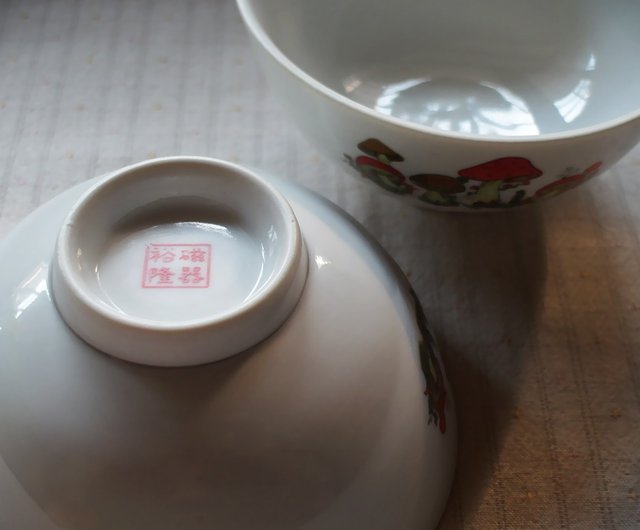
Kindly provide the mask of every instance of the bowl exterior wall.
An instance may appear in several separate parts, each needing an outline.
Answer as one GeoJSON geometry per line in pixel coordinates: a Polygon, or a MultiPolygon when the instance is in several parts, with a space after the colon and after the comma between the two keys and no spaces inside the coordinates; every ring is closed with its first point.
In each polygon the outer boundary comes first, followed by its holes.
{"type": "Polygon", "coordinates": [[[332,530],[345,528],[375,530],[436,528],[452,483],[456,451],[457,425],[451,388],[423,312],[398,266],[358,225],[331,204],[291,183],[273,179],[272,183],[286,196],[299,220],[312,261],[303,296],[292,315],[279,331],[251,350],[222,361],[194,368],[154,368],[121,361],[90,348],[65,325],[50,299],[50,270],[56,234],[70,208],[91,183],[84,183],[40,208],[0,244],[0,255],[11,256],[0,282],[0,530],[46,530],[103,528],[123,530],[281,529],[332,530]]]}

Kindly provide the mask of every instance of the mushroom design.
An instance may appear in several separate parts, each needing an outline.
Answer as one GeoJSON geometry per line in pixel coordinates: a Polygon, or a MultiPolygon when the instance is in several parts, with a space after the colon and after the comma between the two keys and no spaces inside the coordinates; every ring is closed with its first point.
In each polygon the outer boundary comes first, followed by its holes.
{"type": "MultiPolygon", "coordinates": [[[[457,173],[463,178],[477,181],[481,183],[474,194],[465,198],[464,203],[472,207],[498,207],[506,205],[501,202],[500,191],[523,185],[528,185],[531,180],[541,176],[542,172],[527,159],[520,157],[504,157],[461,170],[457,173]]],[[[513,198],[520,203],[525,190],[520,190],[513,198]]],[[[508,205],[515,204],[513,200],[508,205]]]]}
{"type": "Polygon", "coordinates": [[[345,157],[351,166],[359,172],[363,177],[368,179],[388,191],[398,194],[408,194],[413,192],[414,188],[400,171],[391,166],[391,162],[400,162],[404,160],[402,156],[398,154],[382,142],[374,138],[370,138],[358,144],[358,148],[363,152],[371,156],[359,156],[354,159],[345,154],[345,157]]]}
{"type": "Polygon", "coordinates": [[[595,176],[600,170],[603,164],[603,162],[602,161],[598,161],[590,166],[582,172],[583,175],[585,180],[589,179],[595,176]]]}
{"type": "Polygon", "coordinates": [[[582,172],[575,174],[571,174],[561,178],[537,190],[535,194],[535,198],[550,197],[557,195],[565,191],[573,188],[582,182],[596,175],[602,165],[602,162],[596,162],[582,172]]]}
{"type": "Polygon", "coordinates": [[[426,317],[421,304],[415,292],[411,289],[410,293],[414,302],[416,317],[416,321],[419,333],[419,355],[421,367],[425,377],[426,385],[425,394],[428,400],[429,419],[429,423],[434,423],[443,435],[446,431],[446,419],[445,410],[447,402],[447,395],[443,372],[440,362],[435,353],[436,349],[435,340],[428,327],[426,317]]]}
{"type": "Polygon", "coordinates": [[[359,143],[357,147],[361,151],[375,158],[381,162],[388,164],[395,162],[400,162],[405,161],[403,157],[394,151],[385,144],[379,140],[374,138],[370,138],[359,143]]]}
{"type": "Polygon", "coordinates": [[[418,174],[410,177],[410,181],[417,186],[425,191],[419,198],[428,203],[441,206],[453,206],[458,205],[455,195],[465,191],[465,185],[457,179],[449,176],[436,174],[418,174]]]}

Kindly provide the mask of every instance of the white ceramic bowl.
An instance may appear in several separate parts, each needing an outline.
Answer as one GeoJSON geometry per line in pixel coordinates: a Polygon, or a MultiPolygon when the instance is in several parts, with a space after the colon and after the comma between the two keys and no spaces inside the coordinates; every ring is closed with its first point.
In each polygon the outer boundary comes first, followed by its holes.
{"type": "Polygon", "coordinates": [[[456,421],[451,391],[420,305],[396,265],[350,218],[326,201],[297,186],[220,161],[181,157],[142,163],[69,190],[31,215],[0,246],[3,273],[0,277],[0,530],[204,530],[309,529],[423,530],[437,525],[451,486],[456,448],[456,421]],[[220,352],[229,357],[218,362],[188,366],[220,357],[220,352]]]}
{"type": "Polygon", "coordinates": [[[633,0],[510,1],[506,0],[394,1],[237,0],[241,13],[254,38],[270,82],[295,121],[320,148],[357,171],[361,178],[418,204],[446,210],[475,211],[521,205],[568,190],[610,167],[634,146],[640,137],[640,69],[636,67],[640,48],[640,3],[633,0]]]}

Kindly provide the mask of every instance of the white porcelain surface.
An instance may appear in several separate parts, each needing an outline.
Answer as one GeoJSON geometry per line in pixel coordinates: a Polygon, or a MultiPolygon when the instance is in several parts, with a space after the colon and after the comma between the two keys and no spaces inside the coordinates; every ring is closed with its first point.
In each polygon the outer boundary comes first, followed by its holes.
{"type": "Polygon", "coordinates": [[[237,0],[244,20],[258,43],[259,53],[272,86],[301,128],[336,160],[346,160],[365,179],[419,204],[446,210],[474,211],[520,205],[569,189],[609,167],[637,143],[640,133],[640,70],[634,67],[640,48],[640,4],[630,0],[607,2],[588,0],[526,2],[455,0],[451,2],[373,1],[237,0]],[[517,177],[497,171],[492,174],[493,184],[464,176],[467,169],[496,161],[505,166],[514,161],[527,161],[535,170],[517,177]],[[359,146],[371,138],[380,141],[396,155],[391,160],[359,146]],[[423,174],[445,177],[437,184],[423,179],[423,174]],[[385,165],[373,169],[374,162],[385,165]]]}
{"type": "Polygon", "coordinates": [[[186,368],[156,368],[127,363],[93,349],[67,327],[53,304],[49,278],[56,235],[67,213],[89,185],[78,186],[38,210],[0,244],[0,254],[6,266],[0,281],[0,528],[16,530],[86,530],[323,529],[422,529],[435,527],[450,489],[455,455],[456,422],[451,393],[432,340],[406,282],[390,258],[351,221],[329,203],[292,184],[271,179],[292,205],[306,242],[310,263],[304,293],[292,314],[278,331],[249,351],[209,365],[186,368]]]}
{"type": "Polygon", "coordinates": [[[244,350],[262,340],[278,328],[295,307],[304,286],[308,261],[297,221],[286,200],[273,188],[243,168],[229,163],[194,157],[181,157],[143,162],[117,172],[93,187],[74,206],[64,222],[58,238],[52,276],[54,296],[57,307],[70,327],[95,347],[125,360],[159,366],[185,366],[215,361],[244,350]]]}

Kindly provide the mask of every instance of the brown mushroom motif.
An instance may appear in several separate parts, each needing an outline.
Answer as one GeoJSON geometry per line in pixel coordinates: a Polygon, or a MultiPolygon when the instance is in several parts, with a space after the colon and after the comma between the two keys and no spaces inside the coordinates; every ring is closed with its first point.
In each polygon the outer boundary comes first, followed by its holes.
{"type": "Polygon", "coordinates": [[[431,204],[442,206],[455,206],[459,204],[455,195],[465,191],[465,185],[457,179],[449,176],[436,174],[418,174],[410,177],[410,181],[425,192],[419,196],[420,199],[431,204]]]}
{"type": "Polygon", "coordinates": [[[358,148],[363,152],[370,156],[359,156],[354,159],[348,155],[344,155],[349,164],[365,178],[373,182],[384,189],[396,194],[409,194],[413,192],[415,188],[409,183],[404,175],[390,164],[393,162],[401,162],[405,159],[378,139],[370,138],[358,144],[358,148]]]}
{"type": "Polygon", "coordinates": [[[500,191],[529,184],[531,180],[542,176],[542,171],[535,167],[528,159],[520,157],[503,157],[461,170],[457,174],[466,179],[480,182],[474,194],[469,195],[459,202],[474,208],[511,206],[524,203],[523,198],[526,193],[524,190],[518,190],[514,196],[505,204],[501,199],[500,191]]]}
{"type": "Polygon", "coordinates": [[[535,198],[550,197],[557,195],[565,191],[575,187],[579,184],[595,176],[602,166],[602,162],[596,162],[583,171],[575,174],[573,171],[568,171],[568,176],[563,176],[557,180],[537,190],[534,196],[535,198]]]}
{"type": "Polygon", "coordinates": [[[357,147],[361,151],[375,158],[381,162],[388,164],[395,162],[400,162],[405,161],[403,157],[394,151],[385,144],[379,140],[374,138],[371,138],[359,143],[357,147]]]}

